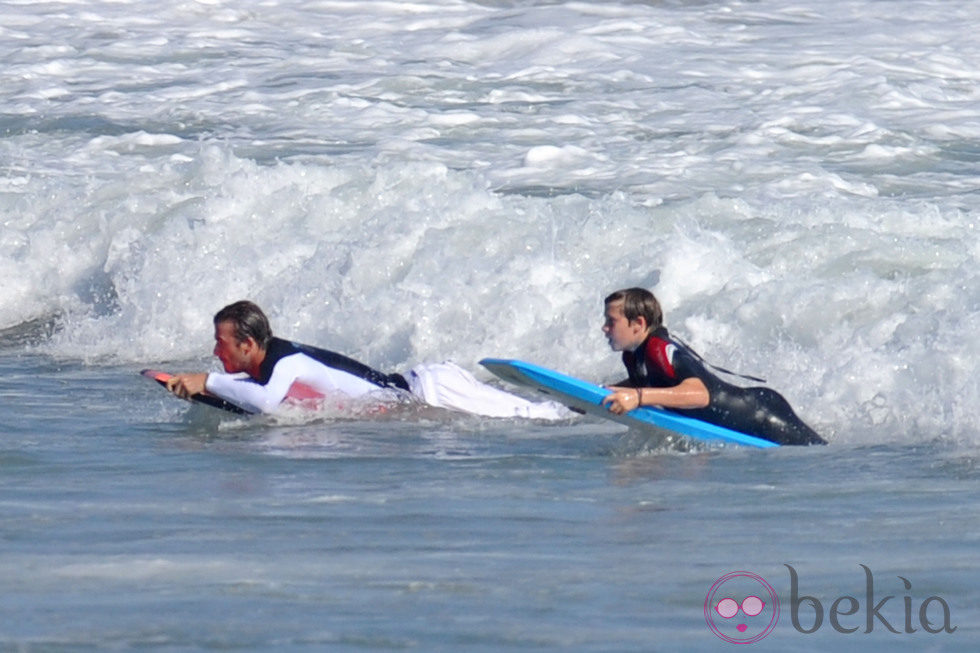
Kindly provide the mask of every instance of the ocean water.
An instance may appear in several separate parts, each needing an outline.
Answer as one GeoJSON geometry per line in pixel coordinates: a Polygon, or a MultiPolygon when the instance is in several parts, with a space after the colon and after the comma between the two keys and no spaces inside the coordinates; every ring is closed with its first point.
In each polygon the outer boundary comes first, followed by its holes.
{"type": "Polygon", "coordinates": [[[980,4],[931,0],[389,1],[375,0],[11,1],[0,7],[0,650],[485,651],[714,651],[760,635],[750,650],[974,650],[980,640],[980,271],[980,4]],[[248,297],[265,307],[278,334],[347,353],[386,371],[449,358],[489,381],[476,362],[484,356],[518,357],[604,383],[620,378],[620,364],[600,333],[603,296],[633,284],[650,287],[664,303],[668,326],[714,363],[767,378],[831,444],[814,449],[671,448],[648,436],[582,417],[558,423],[487,419],[409,406],[244,420],[178,401],[136,374],[141,368],[213,369],[211,315],[228,302],[248,297]],[[760,617],[718,620],[704,604],[724,594],[770,598],[760,617]]]}

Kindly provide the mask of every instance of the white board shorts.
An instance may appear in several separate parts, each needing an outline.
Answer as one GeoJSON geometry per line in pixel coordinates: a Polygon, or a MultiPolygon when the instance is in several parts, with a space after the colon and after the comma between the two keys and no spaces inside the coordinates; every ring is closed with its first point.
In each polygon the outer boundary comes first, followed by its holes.
{"type": "Polygon", "coordinates": [[[551,401],[533,402],[480,382],[473,375],[454,363],[448,361],[441,363],[429,363],[416,365],[405,376],[413,395],[430,405],[490,417],[513,417],[549,420],[560,420],[569,418],[572,414],[565,406],[551,401]]]}

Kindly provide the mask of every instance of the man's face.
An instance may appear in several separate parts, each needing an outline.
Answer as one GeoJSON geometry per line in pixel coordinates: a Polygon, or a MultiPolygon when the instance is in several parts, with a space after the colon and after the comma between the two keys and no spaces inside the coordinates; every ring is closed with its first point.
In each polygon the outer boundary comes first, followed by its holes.
{"type": "Polygon", "coordinates": [[[252,352],[256,349],[254,340],[250,338],[242,342],[236,340],[234,322],[219,322],[215,327],[215,345],[213,353],[222,363],[225,371],[229,373],[247,372],[251,367],[252,352]]]}
{"type": "Polygon", "coordinates": [[[643,317],[633,321],[628,321],[624,314],[622,301],[615,301],[606,305],[604,316],[605,320],[602,330],[606,337],[613,351],[632,351],[641,345],[646,335],[646,325],[643,317]]]}

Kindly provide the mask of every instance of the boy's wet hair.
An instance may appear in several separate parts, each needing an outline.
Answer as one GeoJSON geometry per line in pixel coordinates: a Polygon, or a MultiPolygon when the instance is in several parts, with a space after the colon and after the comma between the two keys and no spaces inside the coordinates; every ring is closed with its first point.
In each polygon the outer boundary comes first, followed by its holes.
{"type": "Polygon", "coordinates": [[[634,287],[615,291],[605,299],[605,305],[622,300],[624,317],[631,322],[642,316],[650,329],[657,329],[663,325],[663,313],[660,305],[654,294],[643,288],[634,287]]]}

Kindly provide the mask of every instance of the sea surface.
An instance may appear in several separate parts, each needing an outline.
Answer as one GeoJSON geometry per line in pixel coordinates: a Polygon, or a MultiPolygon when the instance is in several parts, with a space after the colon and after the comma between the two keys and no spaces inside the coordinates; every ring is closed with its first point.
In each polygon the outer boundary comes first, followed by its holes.
{"type": "Polygon", "coordinates": [[[980,643],[980,40],[980,4],[964,0],[415,0],[102,0],[6,0],[0,11],[0,651],[709,651],[737,649],[774,651],[974,651],[980,643]],[[549,422],[482,418],[406,404],[245,419],[179,401],[137,374],[146,368],[213,370],[211,316],[228,302],[248,297],[266,308],[278,335],[344,352],[388,372],[448,359],[493,382],[477,363],[484,356],[520,358],[603,383],[622,378],[621,364],[601,334],[603,296],[628,285],[651,288],[664,304],[667,326],[715,364],[766,378],[830,444],[807,448],[678,447],[591,417],[549,422]],[[714,604],[753,595],[764,599],[762,615],[720,619],[714,604]]]}

